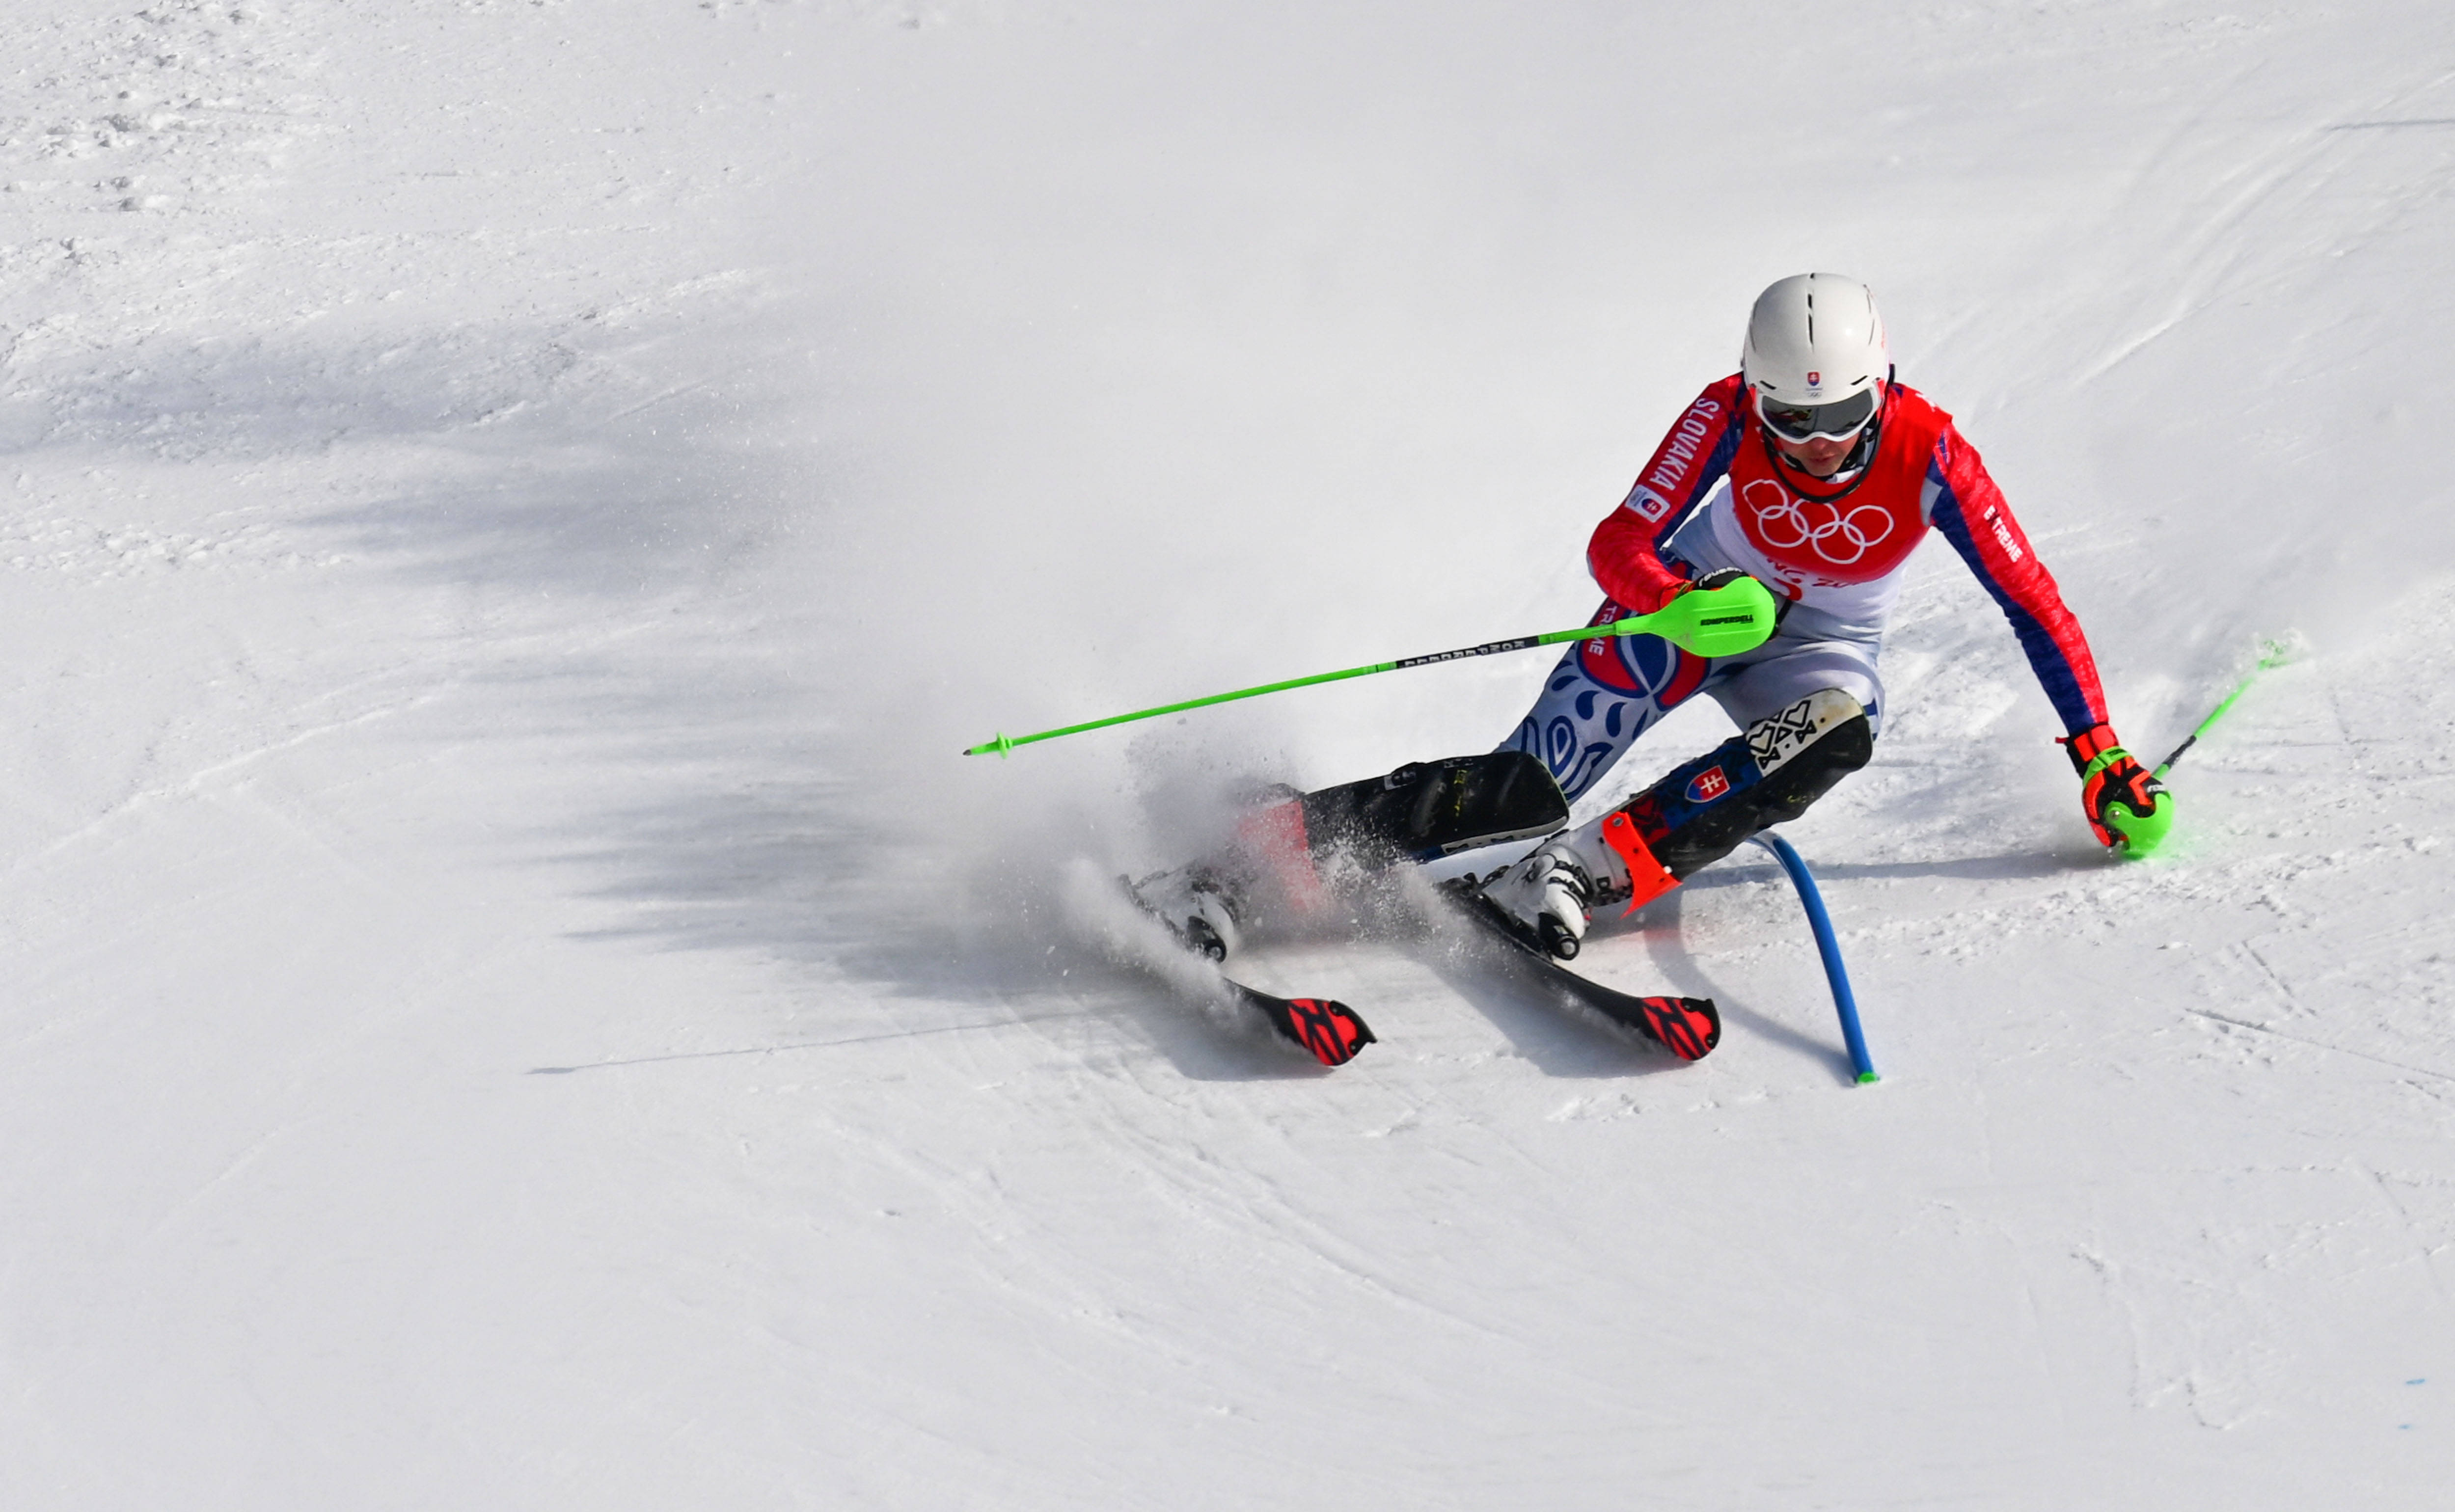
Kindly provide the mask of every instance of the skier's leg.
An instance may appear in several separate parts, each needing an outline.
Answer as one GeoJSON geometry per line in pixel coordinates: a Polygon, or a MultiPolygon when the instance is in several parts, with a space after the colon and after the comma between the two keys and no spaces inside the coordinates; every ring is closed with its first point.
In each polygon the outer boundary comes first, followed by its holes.
{"type": "Polygon", "coordinates": [[[1708,692],[1742,731],[1789,708],[1815,691],[1830,689],[1850,695],[1868,716],[1871,736],[1880,736],[1884,694],[1877,663],[1879,642],[1833,639],[1795,641],[1778,635],[1760,651],[1718,664],[1724,673],[1708,692]]]}
{"type": "MultiPolygon", "coordinates": [[[[1526,752],[1542,760],[1571,803],[1596,785],[1644,731],[1701,688],[1713,664],[1656,635],[1604,636],[1572,644],[1545,680],[1540,696],[1501,749],[1526,752]]],[[[1601,624],[1622,616],[1625,611],[1607,599],[1591,623],[1601,624]]]]}
{"type": "Polygon", "coordinates": [[[1403,860],[1428,860],[1474,848],[1551,835],[1568,820],[1569,807],[1542,762],[1521,752],[1504,751],[1406,764],[1386,776],[1302,794],[1284,787],[1240,815],[1232,841],[1205,860],[1128,884],[1142,905],[1167,921],[1187,945],[1222,960],[1237,947],[1244,925],[1257,914],[1306,914],[1403,860]]]}
{"type": "Polygon", "coordinates": [[[1739,735],[1674,770],[1613,812],[1553,837],[1489,885],[1489,896],[1537,928],[1558,954],[1572,954],[1593,905],[1624,901],[1632,909],[1674,886],[1771,824],[1796,818],[1831,787],[1870,759],[1881,690],[1872,642],[1779,643],[1770,654],[1736,659],[1711,692],[1735,716],[1751,714],[1739,735]],[[1772,703],[1783,695],[1796,695],[1788,704],[1772,703]]]}
{"type": "Polygon", "coordinates": [[[1645,897],[1655,896],[1732,851],[1768,825],[1795,820],[1844,776],[1865,765],[1872,754],[1873,725],[1858,699],[1837,689],[1820,689],[1748,726],[1742,734],[1673,771],[1596,824],[1599,838],[1617,863],[1611,883],[1598,882],[1596,902],[1636,901],[1640,882],[1653,883],[1645,897]],[[1645,870],[1648,858],[1660,868],[1658,874],[1645,870]]]}

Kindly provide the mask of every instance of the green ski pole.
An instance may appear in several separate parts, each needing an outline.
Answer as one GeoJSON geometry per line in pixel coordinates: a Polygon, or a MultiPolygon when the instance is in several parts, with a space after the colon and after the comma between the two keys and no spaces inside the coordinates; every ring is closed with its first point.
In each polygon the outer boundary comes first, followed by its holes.
{"type": "MultiPolygon", "coordinates": [[[[2134,815],[2127,804],[2111,803],[2105,823],[2123,838],[2123,849],[2135,856],[2144,856],[2159,847],[2172,827],[2174,817],[2170,796],[2146,816],[2134,815]]],[[[2218,724],[2263,672],[2283,664],[2290,655],[2284,642],[2264,641],[2262,655],[2250,675],[2242,679],[2163,761],[2155,767],[2151,776],[2161,781],[2197,741],[2218,724]]]]}
{"type": "Polygon", "coordinates": [[[2289,657],[2288,648],[2283,642],[2270,641],[2263,643],[2263,654],[2253,670],[2191,733],[2151,774],[2160,780],[2196,742],[2220,721],[2263,672],[2283,664],[2289,657]]]}
{"type": "Polygon", "coordinates": [[[1660,635],[1701,656],[1714,657],[1735,655],[1755,648],[1771,635],[1776,610],[1769,590],[1753,578],[1744,578],[1720,589],[1685,592],[1653,614],[1444,652],[1280,681],[1013,737],[1001,734],[962,753],[967,756],[995,752],[1004,757],[1015,747],[1093,730],[1305,686],[1571,641],[1640,634],[1660,635]]]}

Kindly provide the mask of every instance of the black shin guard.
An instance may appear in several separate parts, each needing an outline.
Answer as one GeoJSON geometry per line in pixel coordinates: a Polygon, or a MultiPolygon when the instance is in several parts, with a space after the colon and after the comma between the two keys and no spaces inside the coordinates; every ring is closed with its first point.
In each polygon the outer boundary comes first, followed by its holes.
{"type": "Polygon", "coordinates": [[[1670,773],[1624,807],[1645,845],[1673,876],[1683,880],[1770,825],[1796,819],[1846,775],[1864,766],[1872,756],[1872,730],[1863,710],[1845,695],[1827,690],[1806,698],[1670,773]]]}
{"type": "Polygon", "coordinates": [[[1239,817],[1233,842],[1201,861],[1132,882],[1137,898],[1190,938],[1196,932],[1188,921],[1199,915],[1223,952],[1233,944],[1209,918],[1215,911],[1234,927],[1257,911],[1312,913],[1347,888],[1407,860],[1425,861],[1470,849],[1552,834],[1566,823],[1569,806],[1545,764],[1526,753],[1504,751],[1406,765],[1386,776],[1305,794],[1283,789],[1284,797],[1253,806],[1239,817]]]}
{"type": "Polygon", "coordinates": [[[1566,824],[1569,808],[1549,770],[1534,756],[1514,750],[1409,764],[1384,776],[1303,795],[1300,800],[1309,847],[1316,853],[1334,850],[1375,869],[1407,858],[1426,860],[1473,848],[1551,834],[1566,824]]]}

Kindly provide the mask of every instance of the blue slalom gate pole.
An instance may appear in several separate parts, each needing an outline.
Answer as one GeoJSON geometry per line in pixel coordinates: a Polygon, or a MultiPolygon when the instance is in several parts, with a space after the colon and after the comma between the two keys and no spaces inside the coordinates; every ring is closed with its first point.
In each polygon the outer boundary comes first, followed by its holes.
{"type": "Polygon", "coordinates": [[[1761,833],[1751,837],[1776,857],[1794,884],[1809,920],[1834,997],[1849,1057],[1860,1085],[1878,1081],[1866,1046],[1854,996],[1828,913],[1817,887],[1802,857],[1786,840],[1772,833],[1761,833]]]}

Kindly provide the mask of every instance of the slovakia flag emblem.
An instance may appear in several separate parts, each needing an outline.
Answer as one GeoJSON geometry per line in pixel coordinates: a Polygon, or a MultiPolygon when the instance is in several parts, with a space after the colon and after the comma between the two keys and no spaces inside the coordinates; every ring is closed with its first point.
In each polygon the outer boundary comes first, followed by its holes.
{"type": "Polygon", "coordinates": [[[1806,375],[1807,384],[1812,388],[1820,387],[1820,372],[1810,371],[1806,375]]]}
{"type": "Polygon", "coordinates": [[[1705,803],[1720,796],[1729,791],[1730,783],[1718,765],[1697,776],[1687,786],[1685,795],[1691,802],[1705,803]]]}

